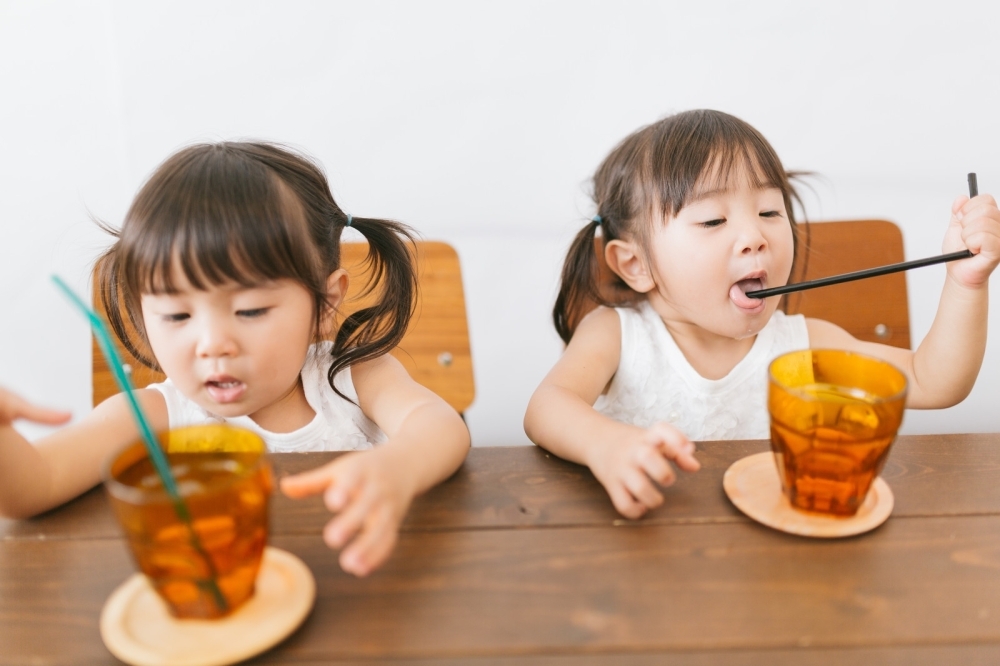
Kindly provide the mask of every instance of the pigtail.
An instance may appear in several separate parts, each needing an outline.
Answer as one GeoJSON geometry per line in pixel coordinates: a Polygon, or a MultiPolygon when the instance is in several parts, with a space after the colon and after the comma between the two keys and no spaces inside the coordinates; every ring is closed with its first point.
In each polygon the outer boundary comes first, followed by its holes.
{"type": "Polygon", "coordinates": [[[350,225],[365,237],[370,247],[366,260],[371,277],[365,293],[379,289],[380,299],[375,305],[357,311],[346,318],[337,331],[332,352],[334,360],[328,372],[328,379],[335,392],[344,397],[336,388],[333,381],[336,374],[346,367],[381,356],[396,347],[404,336],[415,310],[417,291],[417,275],[414,257],[412,232],[403,224],[385,220],[353,217],[350,225]]]}
{"type": "MultiPolygon", "coordinates": [[[[141,310],[137,295],[130,299],[125,290],[125,286],[121,277],[119,243],[117,242],[96,261],[93,271],[93,279],[97,284],[102,306],[110,328],[124,349],[137,361],[146,367],[156,371],[160,371],[158,364],[147,349],[145,331],[141,318],[141,310]]],[[[102,229],[119,238],[119,232],[99,223],[102,229]]]]}
{"type": "Polygon", "coordinates": [[[553,310],[553,322],[560,337],[567,345],[582,317],[596,304],[602,302],[599,286],[599,266],[595,249],[596,230],[600,225],[599,218],[595,218],[584,227],[575,237],[570,247],[561,273],[560,286],[553,310]]]}

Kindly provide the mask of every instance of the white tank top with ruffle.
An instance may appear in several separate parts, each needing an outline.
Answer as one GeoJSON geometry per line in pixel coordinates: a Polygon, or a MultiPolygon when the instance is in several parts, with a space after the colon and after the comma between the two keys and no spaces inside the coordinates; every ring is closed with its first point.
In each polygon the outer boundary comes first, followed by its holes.
{"type": "Polygon", "coordinates": [[[657,422],[668,422],[694,441],[769,438],[769,419],[767,411],[767,369],[772,360],[785,352],[808,348],[809,342],[805,319],[802,315],[786,315],[778,310],[758,334],[750,351],[725,377],[715,380],[705,379],[690,365],[659,316],[644,300],[639,306],[615,308],[620,320],[622,341],[619,366],[606,394],[599,397],[594,406],[596,410],[616,420],[645,428],[657,422]]]}

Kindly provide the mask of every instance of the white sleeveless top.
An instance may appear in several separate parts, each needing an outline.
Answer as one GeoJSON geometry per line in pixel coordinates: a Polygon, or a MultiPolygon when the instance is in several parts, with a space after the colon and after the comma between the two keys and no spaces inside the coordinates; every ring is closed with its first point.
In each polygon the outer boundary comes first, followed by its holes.
{"type": "MultiPolygon", "coordinates": [[[[249,416],[223,417],[210,413],[182,394],[170,380],[147,386],[160,392],[166,401],[170,428],[199,424],[224,423],[248,429],[260,435],[271,452],[298,452],[364,450],[386,440],[385,435],[374,422],[367,418],[358,406],[334,393],[327,378],[327,372],[332,363],[331,351],[333,343],[326,341],[311,347],[301,373],[306,400],[315,413],[314,419],[302,428],[289,433],[274,433],[261,428],[249,416]]],[[[358,399],[349,367],[337,373],[334,380],[336,387],[345,395],[357,403],[358,399]]]]}
{"type": "Polygon", "coordinates": [[[659,316],[646,300],[636,307],[615,308],[620,320],[622,341],[619,366],[606,394],[599,397],[594,406],[597,411],[619,421],[645,428],[657,422],[669,422],[693,441],[769,438],[769,419],[767,411],[767,369],[770,361],[785,352],[808,348],[809,342],[805,319],[802,315],[786,315],[778,310],[758,334],[750,351],[725,377],[717,380],[706,379],[697,373],[684,356],[659,316]]]}

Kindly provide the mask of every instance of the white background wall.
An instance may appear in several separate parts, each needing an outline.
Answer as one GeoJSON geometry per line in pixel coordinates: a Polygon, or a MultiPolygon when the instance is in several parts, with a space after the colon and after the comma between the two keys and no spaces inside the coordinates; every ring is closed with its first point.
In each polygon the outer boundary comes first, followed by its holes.
{"type": "MultiPolygon", "coordinates": [[[[118,223],[143,179],[171,152],[192,141],[250,137],[281,141],[306,150],[326,167],[338,203],[353,214],[397,218],[413,225],[427,238],[452,242],[463,262],[478,395],[467,415],[476,445],[527,444],[520,422],[528,397],[562,349],[548,319],[559,267],[571,236],[594,213],[586,195],[588,177],[607,151],[631,130],[675,111],[707,106],[742,116],[770,139],[787,167],[821,173],[808,207],[811,219],[885,217],[902,226],[909,259],[938,254],[951,200],[965,191],[965,173],[977,170],[983,192],[1000,192],[997,29],[1000,5],[994,2],[660,2],[320,2],[0,2],[0,383],[43,403],[84,413],[90,408],[88,328],[53,289],[48,275],[58,273],[87,294],[90,263],[108,241],[88,216],[118,223]]],[[[944,411],[908,413],[905,432],[1000,431],[1000,305],[995,275],[989,349],[975,392],[960,406],[944,411]]],[[[913,340],[924,337],[934,314],[945,269],[931,266],[908,274],[913,340]]]]}

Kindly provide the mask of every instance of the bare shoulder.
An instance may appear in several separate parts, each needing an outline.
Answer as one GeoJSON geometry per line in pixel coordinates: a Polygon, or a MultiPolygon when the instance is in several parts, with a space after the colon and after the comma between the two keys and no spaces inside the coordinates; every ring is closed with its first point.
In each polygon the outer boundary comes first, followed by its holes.
{"type": "Polygon", "coordinates": [[[613,309],[599,306],[581,321],[562,355],[542,382],[539,388],[558,387],[569,390],[591,404],[605,389],[617,371],[621,355],[621,327],[618,313],[613,309]]]}
{"type": "Polygon", "coordinates": [[[619,351],[621,344],[621,322],[618,312],[612,308],[599,306],[586,315],[579,323],[568,345],[568,349],[574,346],[596,346],[606,351],[610,346],[619,351]]]}
{"type": "Polygon", "coordinates": [[[577,327],[577,332],[582,329],[599,328],[612,328],[620,333],[620,318],[618,312],[614,308],[603,306],[598,306],[585,315],[577,327]]]}
{"type": "Polygon", "coordinates": [[[360,394],[366,386],[387,381],[413,381],[403,365],[391,354],[387,353],[380,356],[350,366],[352,380],[356,389],[360,394]]]}
{"type": "Polygon", "coordinates": [[[401,432],[407,417],[419,408],[429,407],[447,412],[446,419],[452,417],[461,424],[458,414],[439,396],[413,379],[401,362],[390,354],[383,355],[351,366],[352,378],[362,412],[373,421],[391,438],[401,432]]]}
{"type": "Polygon", "coordinates": [[[352,379],[363,412],[378,423],[382,424],[375,416],[386,404],[392,409],[398,409],[400,405],[410,405],[431,399],[440,399],[437,395],[414,380],[399,360],[389,353],[351,366],[352,379]]]}

